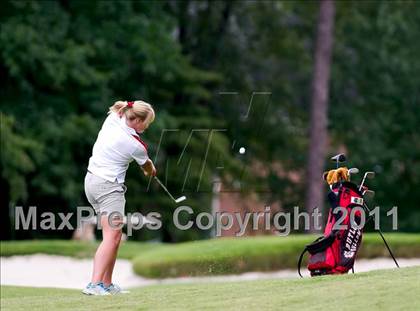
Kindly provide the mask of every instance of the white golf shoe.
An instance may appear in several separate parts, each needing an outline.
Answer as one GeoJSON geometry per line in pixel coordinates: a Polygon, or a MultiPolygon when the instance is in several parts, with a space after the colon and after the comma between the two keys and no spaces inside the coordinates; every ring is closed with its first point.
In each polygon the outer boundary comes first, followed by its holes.
{"type": "Polygon", "coordinates": [[[98,283],[89,283],[82,291],[83,294],[90,295],[95,295],[99,296],[106,295],[111,295],[111,294],[104,286],[102,282],[98,283]]]}
{"type": "Polygon", "coordinates": [[[112,283],[107,287],[104,288],[112,295],[121,294],[126,294],[130,292],[128,291],[123,291],[119,285],[112,283]]]}

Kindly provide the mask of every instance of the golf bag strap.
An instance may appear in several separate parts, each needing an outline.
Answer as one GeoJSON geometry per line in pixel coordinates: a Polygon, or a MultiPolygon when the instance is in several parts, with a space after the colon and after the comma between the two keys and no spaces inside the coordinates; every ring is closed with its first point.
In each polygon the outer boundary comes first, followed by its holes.
{"type": "Polygon", "coordinates": [[[142,140],[141,140],[139,136],[135,135],[133,135],[131,136],[135,139],[143,146],[146,151],[147,154],[148,148],[148,147],[146,143],[142,140]]]}
{"type": "Polygon", "coordinates": [[[313,243],[306,245],[298,260],[298,272],[299,276],[303,278],[303,277],[300,270],[303,257],[306,252],[308,252],[312,255],[316,253],[321,252],[328,248],[330,246],[331,246],[334,241],[336,237],[334,232],[330,232],[332,233],[327,236],[322,236],[316,239],[313,243]]]}
{"type": "Polygon", "coordinates": [[[322,236],[318,238],[312,243],[307,245],[305,248],[311,255],[321,252],[325,250],[330,246],[331,246],[335,239],[335,234],[336,233],[332,232],[327,236],[322,236]]]}
{"type": "Polygon", "coordinates": [[[307,247],[305,247],[299,258],[298,263],[298,273],[301,278],[303,278],[303,277],[300,270],[302,261],[304,255],[307,251],[307,247]]]}

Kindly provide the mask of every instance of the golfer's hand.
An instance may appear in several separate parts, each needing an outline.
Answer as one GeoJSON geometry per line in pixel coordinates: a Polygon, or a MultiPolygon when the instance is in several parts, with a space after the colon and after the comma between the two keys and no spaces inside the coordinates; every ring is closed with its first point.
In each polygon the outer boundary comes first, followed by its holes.
{"type": "Polygon", "coordinates": [[[144,171],[145,176],[155,176],[157,172],[156,173],[156,169],[153,163],[149,158],[144,165],[142,167],[143,173],[144,171]]]}

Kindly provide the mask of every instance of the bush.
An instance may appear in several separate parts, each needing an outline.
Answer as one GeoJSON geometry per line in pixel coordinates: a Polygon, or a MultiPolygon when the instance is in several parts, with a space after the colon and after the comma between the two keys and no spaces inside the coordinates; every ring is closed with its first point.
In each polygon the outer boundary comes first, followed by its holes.
{"type": "MultiPolygon", "coordinates": [[[[272,271],[289,268],[296,269],[297,260],[305,245],[313,241],[316,236],[306,235],[293,235],[288,237],[276,237],[228,238],[182,243],[174,245],[163,245],[143,253],[136,257],[133,262],[134,271],[139,275],[152,278],[157,278],[230,274],[235,274],[252,271],[272,271]]],[[[410,234],[393,234],[385,235],[396,257],[420,257],[420,235],[410,234]]],[[[372,258],[382,256],[389,256],[385,247],[379,235],[375,233],[366,233],[358,257],[372,258]]]]}

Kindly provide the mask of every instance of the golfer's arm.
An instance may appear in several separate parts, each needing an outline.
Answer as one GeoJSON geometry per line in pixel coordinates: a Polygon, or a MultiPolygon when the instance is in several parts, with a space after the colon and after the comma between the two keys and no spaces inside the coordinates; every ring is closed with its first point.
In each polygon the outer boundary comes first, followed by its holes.
{"type": "Polygon", "coordinates": [[[141,167],[145,174],[149,176],[152,175],[152,176],[156,175],[156,170],[153,163],[149,158],[141,167]]]}

